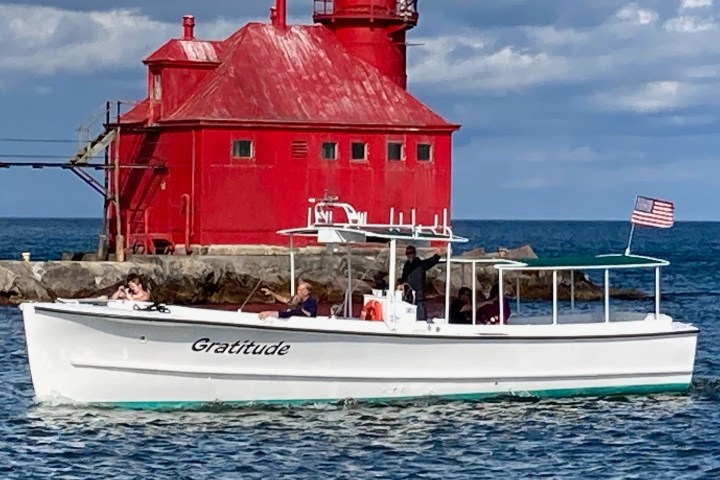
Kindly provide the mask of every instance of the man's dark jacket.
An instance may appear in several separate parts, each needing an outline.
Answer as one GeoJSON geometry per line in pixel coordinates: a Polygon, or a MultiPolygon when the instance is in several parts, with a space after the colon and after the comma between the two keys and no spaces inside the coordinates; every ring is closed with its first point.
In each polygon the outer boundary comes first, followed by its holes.
{"type": "Polygon", "coordinates": [[[437,254],[429,258],[422,260],[416,256],[412,261],[406,261],[402,272],[401,283],[407,283],[415,292],[415,296],[416,300],[425,300],[424,289],[426,282],[426,271],[438,264],[441,258],[440,255],[437,254]]]}

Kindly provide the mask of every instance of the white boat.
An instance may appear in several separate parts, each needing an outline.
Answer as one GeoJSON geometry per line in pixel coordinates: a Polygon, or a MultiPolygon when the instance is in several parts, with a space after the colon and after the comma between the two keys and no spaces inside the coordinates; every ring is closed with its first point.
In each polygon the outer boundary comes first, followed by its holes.
{"type": "Polygon", "coordinates": [[[367,215],[334,200],[322,200],[309,209],[306,227],[279,232],[290,236],[290,266],[293,292],[295,280],[293,237],[306,236],[326,244],[387,243],[390,249],[388,290],[365,295],[365,303],[376,302],[382,307],[382,321],[366,321],[350,318],[352,284],[346,293],[345,316],[271,318],[261,320],[257,313],[135,303],[122,301],[23,303],[22,307],[31,375],[38,402],[114,405],[135,408],[182,407],[214,402],[234,404],[280,403],[285,404],[343,401],[390,401],[429,397],[452,399],[479,399],[498,396],[553,396],[683,392],[689,389],[693,373],[698,329],[660,312],[660,270],[668,261],[635,255],[611,255],[560,261],[541,259],[522,261],[493,260],[502,294],[503,274],[525,270],[546,270],[553,273],[552,314],[536,316],[512,315],[506,325],[449,324],[450,265],[468,262],[474,272],[478,264],[489,261],[453,258],[450,245],[466,240],[454,235],[445,218],[429,228],[395,220],[393,213],[387,225],[368,225],[367,215]],[[414,305],[404,302],[395,288],[397,242],[447,244],[445,316],[416,322],[414,305]],[[651,312],[622,312],[610,308],[609,270],[646,267],[655,270],[655,305],[651,312]],[[561,306],[558,297],[558,272],[593,269],[605,271],[605,300],[602,310],[585,312],[561,306]],[[338,209],[345,217],[341,223],[332,219],[338,209]]]}

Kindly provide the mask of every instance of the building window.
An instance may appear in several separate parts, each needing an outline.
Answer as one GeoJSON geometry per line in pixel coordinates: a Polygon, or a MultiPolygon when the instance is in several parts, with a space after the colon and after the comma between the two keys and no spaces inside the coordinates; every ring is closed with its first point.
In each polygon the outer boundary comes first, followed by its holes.
{"type": "Polygon", "coordinates": [[[351,159],[355,161],[362,161],[367,160],[367,144],[362,142],[353,142],[351,145],[351,159]]]}
{"type": "Polygon", "coordinates": [[[253,145],[252,141],[248,140],[233,140],[232,145],[232,157],[237,158],[248,159],[253,157],[253,145]]]}
{"type": "Polygon", "coordinates": [[[292,158],[299,159],[304,159],[308,157],[308,141],[292,141],[291,146],[291,154],[292,158]]]}
{"type": "Polygon", "coordinates": [[[322,143],[321,152],[321,158],[324,160],[337,160],[337,143],[330,142],[326,142],[322,143]]]}
{"type": "Polygon", "coordinates": [[[417,161],[432,161],[432,146],[429,144],[417,144],[417,161]]]}
{"type": "Polygon", "coordinates": [[[154,74],[153,77],[153,83],[152,98],[155,100],[161,100],[162,96],[162,92],[161,75],[159,74],[154,74]]]}
{"type": "Polygon", "coordinates": [[[387,155],[388,161],[402,161],[402,157],[403,145],[402,143],[392,142],[388,142],[388,148],[387,155]]]}

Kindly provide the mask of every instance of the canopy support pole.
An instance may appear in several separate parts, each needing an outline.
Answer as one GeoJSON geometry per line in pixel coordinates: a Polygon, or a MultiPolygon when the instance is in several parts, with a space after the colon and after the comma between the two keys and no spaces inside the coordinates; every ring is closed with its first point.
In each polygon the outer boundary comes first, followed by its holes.
{"type": "Polygon", "coordinates": [[[498,324],[501,325],[504,323],[504,300],[503,277],[503,271],[501,268],[498,272],[499,279],[498,280],[498,293],[499,311],[499,315],[498,324]]]}
{"type": "Polygon", "coordinates": [[[655,270],[655,320],[659,319],[660,313],[660,303],[661,299],[660,286],[660,267],[656,267],[655,270]]]}
{"type": "Polygon", "coordinates": [[[604,319],[607,324],[610,320],[609,299],[610,294],[609,291],[609,270],[605,268],[604,273],[604,314],[605,318],[604,319]]]}
{"type": "Polygon", "coordinates": [[[553,283],[552,288],[552,298],[553,296],[552,305],[552,317],[553,325],[557,325],[558,321],[558,275],[557,270],[553,270],[553,275],[552,279],[553,283]]]}
{"type": "MultiPolygon", "coordinates": [[[[451,290],[450,286],[451,278],[451,265],[452,247],[451,243],[447,243],[446,254],[446,277],[445,300],[445,311],[444,315],[447,323],[449,323],[450,317],[450,300],[451,290]]],[[[444,221],[447,221],[445,216],[444,221]]]]}
{"type": "Polygon", "coordinates": [[[347,244],[347,285],[345,303],[345,318],[350,318],[352,315],[352,265],[351,248],[350,244],[347,244]]]}
{"type": "Polygon", "coordinates": [[[477,288],[476,265],[476,261],[472,261],[472,280],[471,278],[472,284],[472,324],[476,326],[476,320],[477,314],[476,310],[477,298],[477,288]]]}
{"type": "Polygon", "coordinates": [[[294,242],[294,235],[291,234],[289,237],[289,244],[290,266],[290,296],[292,297],[295,293],[295,286],[296,282],[295,275],[295,265],[294,242]]]}
{"type": "Polygon", "coordinates": [[[388,293],[389,297],[389,305],[388,320],[391,324],[395,324],[395,309],[394,307],[396,295],[397,265],[397,240],[394,238],[390,240],[389,245],[390,252],[389,253],[389,289],[388,293]]]}

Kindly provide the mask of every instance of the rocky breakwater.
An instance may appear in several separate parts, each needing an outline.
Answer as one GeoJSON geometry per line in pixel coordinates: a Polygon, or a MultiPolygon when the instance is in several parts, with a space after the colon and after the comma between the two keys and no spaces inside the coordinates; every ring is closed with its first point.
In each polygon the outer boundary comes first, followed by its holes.
{"type": "MultiPolygon", "coordinates": [[[[279,292],[287,292],[289,288],[289,258],[286,249],[271,247],[247,248],[243,254],[228,256],[135,256],[125,263],[82,261],[50,261],[46,262],[0,261],[0,304],[17,304],[26,300],[49,301],[59,298],[83,298],[111,295],[130,273],[143,274],[149,280],[154,301],[184,304],[218,304],[239,305],[246,301],[262,302],[267,299],[259,293],[259,286],[265,286],[279,292]]],[[[314,293],[321,302],[336,303],[341,301],[347,284],[347,255],[343,252],[333,252],[325,248],[307,247],[296,255],[297,277],[309,281],[314,287],[314,293]]],[[[373,288],[378,278],[382,278],[387,272],[388,253],[386,249],[357,248],[351,257],[355,300],[373,288]]],[[[526,299],[548,299],[552,297],[551,272],[520,273],[521,298],[526,299]]],[[[502,249],[498,252],[487,252],[479,248],[463,254],[466,258],[537,258],[530,245],[514,249],[502,249]]],[[[582,274],[575,274],[575,298],[588,300],[602,298],[602,288],[593,284],[582,274]]],[[[445,270],[441,265],[428,271],[427,291],[430,298],[445,295],[445,270]]],[[[462,285],[471,285],[471,269],[453,266],[451,282],[453,293],[462,285]]],[[[478,288],[486,294],[497,278],[494,268],[477,268],[478,288]]],[[[569,298],[569,271],[560,274],[560,298],[569,298]]],[[[507,274],[505,290],[512,297],[517,284],[515,275],[507,274]]],[[[637,297],[641,293],[630,291],[612,291],[616,296],[637,297]]],[[[403,255],[398,251],[398,272],[402,271],[403,255]]],[[[431,255],[431,251],[418,249],[422,258],[431,255]]]]}

